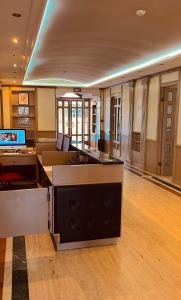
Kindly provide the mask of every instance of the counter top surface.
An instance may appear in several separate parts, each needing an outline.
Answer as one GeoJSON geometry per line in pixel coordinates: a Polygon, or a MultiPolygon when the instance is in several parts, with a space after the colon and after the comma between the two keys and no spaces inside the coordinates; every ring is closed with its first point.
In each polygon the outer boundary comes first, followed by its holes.
{"type": "Polygon", "coordinates": [[[123,164],[125,163],[121,160],[110,155],[106,153],[102,152],[95,148],[91,148],[91,147],[83,143],[71,143],[71,146],[76,149],[82,152],[98,162],[98,163],[103,164],[123,164]]]}
{"type": "Polygon", "coordinates": [[[0,151],[0,156],[5,157],[10,156],[8,157],[17,156],[15,157],[22,156],[35,156],[36,154],[37,153],[33,150],[21,150],[23,151],[14,152],[10,152],[0,151]]]}

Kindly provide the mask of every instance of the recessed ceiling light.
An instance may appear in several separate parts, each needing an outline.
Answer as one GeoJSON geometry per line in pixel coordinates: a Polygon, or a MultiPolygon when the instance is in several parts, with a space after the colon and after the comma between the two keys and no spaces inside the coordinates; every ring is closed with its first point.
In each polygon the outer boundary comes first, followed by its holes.
{"type": "Polygon", "coordinates": [[[21,17],[21,14],[19,13],[12,13],[13,18],[14,17],[18,17],[17,18],[21,17]]]}
{"type": "Polygon", "coordinates": [[[15,44],[19,43],[19,42],[18,38],[14,38],[12,40],[14,44],[15,42],[15,44]]]}
{"type": "Polygon", "coordinates": [[[17,67],[17,64],[13,64],[13,67],[17,67]]]}
{"type": "Polygon", "coordinates": [[[144,16],[146,14],[146,10],[140,9],[139,8],[136,12],[136,15],[140,17],[144,16]]]}
{"type": "Polygon", "coordinates": [[[16,80],[13,80],[13,83],[16,83],[16,80]]]}

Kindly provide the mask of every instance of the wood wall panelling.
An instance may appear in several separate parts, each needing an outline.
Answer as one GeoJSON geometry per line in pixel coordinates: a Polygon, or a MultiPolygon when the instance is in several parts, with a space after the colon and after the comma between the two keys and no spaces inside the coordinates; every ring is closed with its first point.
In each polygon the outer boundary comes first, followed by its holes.
{"type": "Polygon", "coordinates": [[[37,138],[56,138],[56,131],[38,131],[37,134],[37,138]]]}
{"type": "Polygon", "coordinates": [[[181,185],[181,145],[176,145],[175,148],[175,157],[174,161],[175,165],[174,172],[173,181],[178,184],[181,185]]]}
{"type": "Polygon", "coordinates": [[[131,81],[130,83],[129,81],[129,116],[128,133],[129,131],[128,138],[128,148],[127,163],[130,164],[132,163],[132,152],[131,148],[132,142],[132,138],[133,122],[133,116],[134,100],[134,93],[135,81],[131,81]]]}
{"type": "Polygon", "coordinates": [[[145,165],[145,169],[151,173],[156,174],[157,174],[157,168],[158,164],[157,162],[158,158],[157,153],[158,146],[157,141],[151,140],[146,140],[146,145],[145,149],[146,155],[145,165]]]}
{"type": "Polygon", "coordinates": [[[148,99],[149,82],[149,78],[147,77],[142,80],[143,89],[143,93],[142,110],[142,118],[141,135],[141,149],[140,149],[142,169],[146,168],[145,167],[145,163],[146,155],[145,150],[146,152],[146,140],[147,122],[147,117],[148,99]]]}

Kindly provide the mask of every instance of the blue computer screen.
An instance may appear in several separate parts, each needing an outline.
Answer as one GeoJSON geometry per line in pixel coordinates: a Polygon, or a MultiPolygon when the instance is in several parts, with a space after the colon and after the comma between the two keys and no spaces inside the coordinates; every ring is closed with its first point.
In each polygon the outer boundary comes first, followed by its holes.
{"type": "Polygon", "coordinates": [[[26,145],[26,131],[24,129],[20,130],[16,129],[1,129],[0,132],[0,146],[11,146],[26,145]]]}

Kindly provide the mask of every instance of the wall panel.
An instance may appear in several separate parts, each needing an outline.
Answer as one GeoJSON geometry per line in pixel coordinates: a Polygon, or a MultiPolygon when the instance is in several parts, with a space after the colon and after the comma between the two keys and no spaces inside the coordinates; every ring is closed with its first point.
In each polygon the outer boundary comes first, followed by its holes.
{"type": "Polygon", "coordinates": [[[38,131],[54,131],[56,130],[55,117],[55,89],[45,88],[38,88],[37,91],[37,97],[38,117],[38,131]]]}
{"type": "Polygon", "coordinates": [[[179,80],[178,79],[179,72],[177,71],[173,72],[169,72],[161,75],[161,83],[166,83],[171,82],[179,80]]]}
{"type": "Polygon", "coordinates": [[[177,136],[177,145],[181,145],[181,88],[180,90],[180,95],[179,104],[178,119],[177,136]]]}
{"type": "Polygon", "coordinates": [[[3,107],[3,112],[4,128],[6,128],[6,129],[10,128],[11,124],[10,126],[10,91],[9,87],[3,87],[2,90],[3,107]]]}
{"type": "Polygon", "coordinates": [[[129,85],[123,85],[122,102],[122,128],[121,145],[121,155],[122,159],[126,160],[128,157],[128,147],[129,129],[129,125],[130,109],[130,105],[129,100],[130,102],[129,95],[130,97],[129,85]]]}
{"type": "Polygon", "coordinates": [[[158,115],[159,97],[159,92],[160,88],[159,77],[157,76],[158,77],[153,77],[150,79],[149,88],[148,102],[147,119],[147,130],[146,137],[149,141],[150,140],[156,141],[157,137],[157,129],[158,115]]]}
{"type": "Polygon", "coordinates": [[[141,132],[142,120],[142,108],[143,94],[143,90],[142,81],[140,80],[139,79],[136,83],[134,93],[134,103],[133,120],[133,131],[136,132],[141,132]]]}

